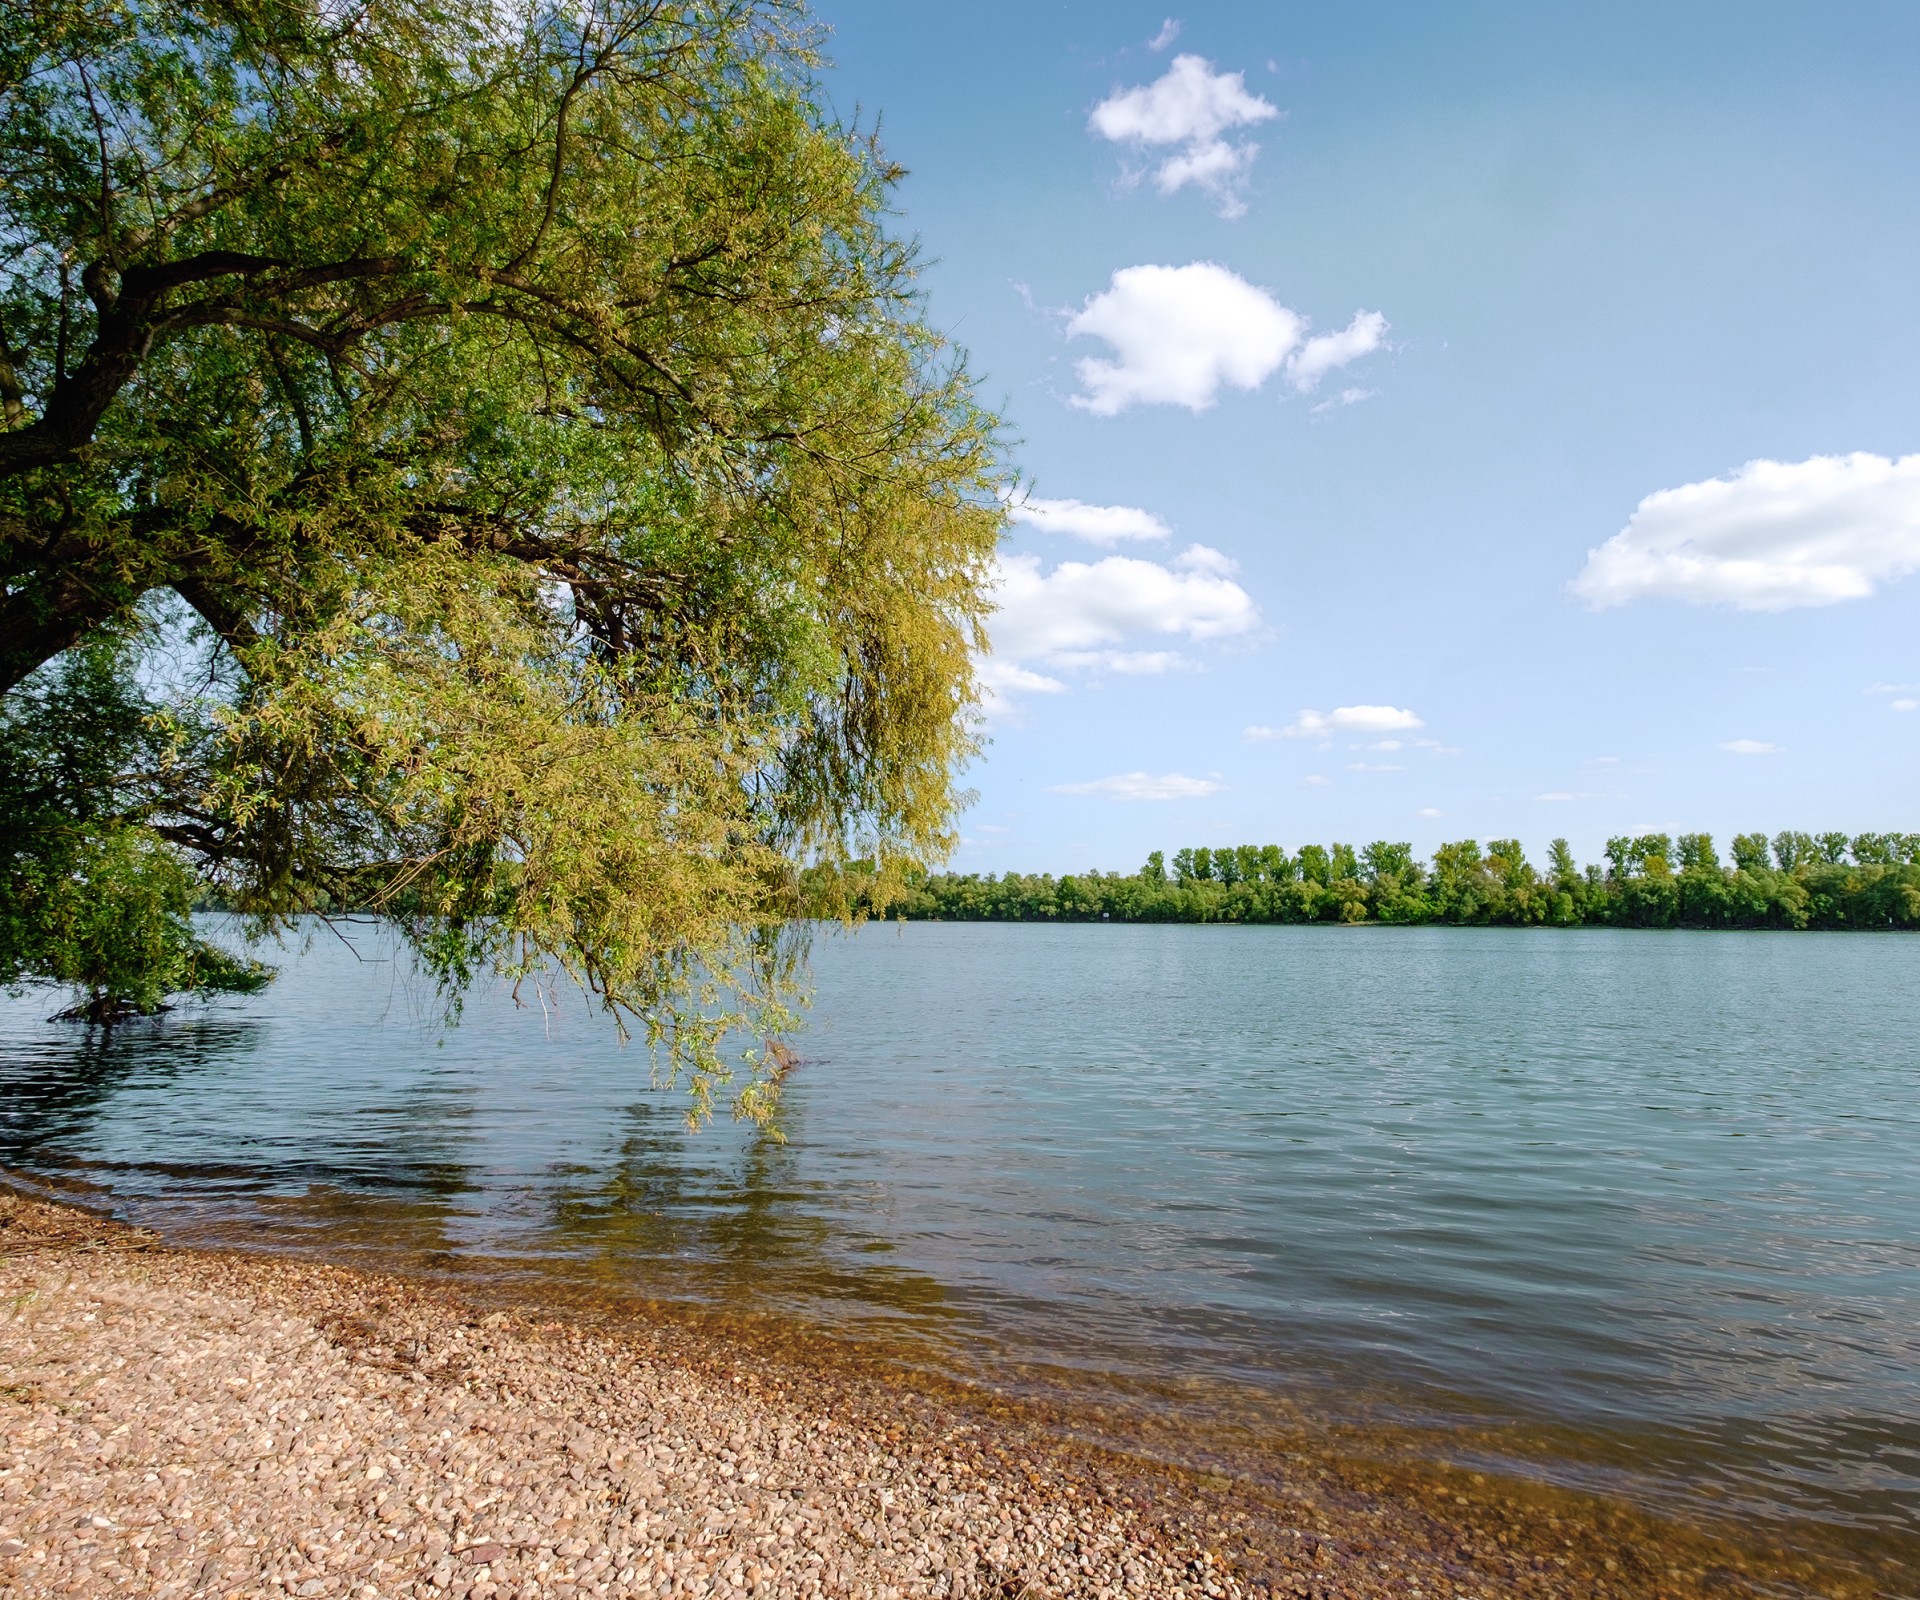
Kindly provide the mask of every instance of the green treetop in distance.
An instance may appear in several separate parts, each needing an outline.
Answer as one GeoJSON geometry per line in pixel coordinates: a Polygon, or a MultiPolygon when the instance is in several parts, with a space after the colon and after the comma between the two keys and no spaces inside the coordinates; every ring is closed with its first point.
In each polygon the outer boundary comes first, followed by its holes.
{"type": "MultiPolygon", "coordinates": [[[[81,869],[62,829],[86,828],[134,861],[185,863],[233,906],[269,921],[330,905],[394,916],[454,990],[480,970],[569,972],[689,1069],[703,1109],[726,1026],[780,1022],[762,931],[791,913],[795,864],[869,859],[887,876],[949,844],[957,770],[974,747],[972,667],[1001,518],[996,425],[920,311],[912,251],[888,232],[885,207],[897,169],[823,111],[804,16],[776,0],[605,0],[551,10],[479,0],[21,0],[0,17],[0,683],[16,743],[55,688],[81,707],[111,698],[62,675],[67,652],[123,675],[134,724],[101,731],[85,796],[67,786],[9,829],[0,974],[68,979],[48,930],[109,880],[81,869]]],[[[196,957],[118,990],[136,1008],[208,979],[196,957]]]]}
{"type": "Polygon", "coordinates": [[[1545,873],[1535,868],[1516,839],[1444,843],[1425,864],[1406,843],[1304,845],[1293,856],[1277,845],[1182,848],[1171,859],[1156,850],[1137,875],[1092,872],[1068,876],[939,874],[912,878],[889,905],[877,890],[871,903],[905,917],[963,920],[1302,923],[1312,922],[1470,925],[1920,930],[1920,834],[1782,834],[1737,836],[1729,868],[1707,834],[1620,836],[1607,842],[1607,866],[1578,867],[1566,840],[1553,840],[1545,873]]]}

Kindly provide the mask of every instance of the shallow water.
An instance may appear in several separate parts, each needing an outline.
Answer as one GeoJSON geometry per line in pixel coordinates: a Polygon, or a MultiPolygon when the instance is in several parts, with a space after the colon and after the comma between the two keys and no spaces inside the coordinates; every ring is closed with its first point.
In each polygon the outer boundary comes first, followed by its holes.
{"type": "Polygon", "coordinates": [[[787,1095],[784,1146],[725,1123],[690,1136],[678,1097],[651,1089],[644,1053],[620,1049],[579,1004],[546,1013],[483,994],[452,1033],[436,1031],[431,997],[370,929],[312,938],[267,996],[97,1035],[44,1021],[46,993],[0,1003],[0,1163],[105,1188],[125,1215],[190,1235],[412,1259],[798,1315],[1003,1386],[1102,1396],[1173,1438],[1315,1429],[1380,1450],[1469,1461],[1782,1530],[1817,1526],[1887,1552],[1920,1547],[1920,939],[1895,937],[1488,930],[912,925],[817,942],[818,1000],[787,1095]]]}

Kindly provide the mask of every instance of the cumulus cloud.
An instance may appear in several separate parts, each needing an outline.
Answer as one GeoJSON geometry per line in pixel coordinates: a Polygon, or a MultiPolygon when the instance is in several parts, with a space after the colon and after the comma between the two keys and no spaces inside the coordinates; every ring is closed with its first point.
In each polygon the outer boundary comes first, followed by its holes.
{"type": "Polygon", "coordinates": [[[1013,521],[1036,527],[1043,531],[1082,538],[1093,543],[1105,545],[1134,540],[1148,541],[1168,539],[1172,531],[1162,519],[1143,509],[1126,506],[1106,506],[1089,504],[1076,499],[1047,499],[1028,497],[1008,500],[1008,513],[1013,521]]]}
{"type": "Polygon", "coordinates": [[[1219,552],[1195,544],[1169,565],[1117,555],[1094,562],[1062,562],[1048,573],[1037,556],[1012,553],[1001,558],[994,587],[997,611],[989,626],[995,654],[1016,661],[1046,660],[1064,653],[1115,646],[1134,633],[1163,633],[1201,640],[1248,632],[1259,624],[1258,610],[1248,593],[1231,579],[1232,563],[1219,552]]]}
{"type": "MultiPolygon", "coordinates": [[[[1251,726],[1245,730],[1246,738],[1257,741],[1285,737],[1325,737],[1344,732],[1387,733],[1417,729],[1425,725],[1423,720],[1410,710],[1383,705],[1340,706],[1330,713],[1302,709],[1293,722],[1285,727],[1251,726]]],[[[1432,741],[1420,741],[1425,746],[1432,741]]]]}
{"type": "Polygon", "coordinates": [[[1643,598],[1669,598],[1763,612],[1868,597],[1878,584],[1920,570],[1920,454],[1897,459],[1856,452],[1797,462],[1753,460],[1730,475],[1657,492],[1642,500],[1623,530],[1591,552],[1572,589],[1597,609],[1643,598]]]}
{"type": "Polygon", "coordinates": [[[1422,807],[1415,814],[1420,817],[1429,819],[1438,818],[1445,814],[1439,809],[1432,807],[1422,807]]]}
{"type": "Polygon", "coordinates": [[[1183,266],[1143,265],[1116,270],[1107,290],[1092,296],[1067,324],[1068,335],[1100,338],[1113,348],[1115,359],[1088,357],[1075,364],[1084,390],[1072,403],[1097,415],[1114,415],[1136,404],[1176,404],[1198,412],[1214,406],[1223,387],[1253,390],[1284,368],[1297,389],[1309,391],[1328,373],[1378,348],[1388,323],[1379,312],[1361,312],[1341,333],[1305,338],[1305,319],[1264,290],[1217,263],[1197,262],[1183,266]]]}
{"type": "Polygon", "coordinates": [[[976,661],[976,677],[991,700],[1015,693],[1064,693],[1068,685],[1058,679],[992,656],[986,656],[976,661]]]}
{"type": "MultiPolygon", "coordinates": [[[[1233,218],[1246,212],[1242,191],[1259,147],[1252,139],[1224,137],[1234,130],[1254,126],[1280,115],[1277,107],[1246,88],[1243,73],[1218,72],[1199,55],[1183,54],[1175,57],[1164,75],[1153,83],[1114,93],[1095,107],[1089,119],[1090,130],[1110,141],[1141,150],[1176,146],[1153,170],[1154,185],[1166,196],[1190,184],[1212,197],[1223,216],[1233,218]]],[[[1164,28],[1152,48],[1163,48],[1174,37],[1164,28]]]]}
{"type": "Polygon", "coordinates": [[[1129,801],[1163,801],[1206,797],[1222,791],[1226,785],[1215,780],[1172,773],[1155,776],[1142,770],[1081,783],[1054,785],[1047,792],[1071,795],[1100,795],[1129,801]]]}
{"type": "Polygon", "coordinates": [[[1746,738],[1721,742],[1719,748],[1727,752],[1743,756],[1758,756],[1784,753],[1783,747],[1767,742],[1746,738]]]}
{"type": "Polygon", "coordinates": [[[1138,403],[1170,403],[1198,411],[1212,407],[1222,386],[1253,390],[1279,369],[1301,340],[1302,319],[1267,293],[1218,264],[1201,262],[1179,267],[1143,265],[1116,270],[1106,291],[1092,297],[1068,325],[1069,336],[1096,336],[1112,346],[1118,359],[1085,358],[1076,365],[1085,391],[1074,403],[1098,415],[1112,415],[1138,403]]]}
{"type": "Polygon", "coordinates": [[[991,711],[1019,692],[1058,693],[1067,686],[1050,672],[1088,670],[1137,675],[1163,673],[1189,664],[1177,650],[1129,647],[1143,635],[1171,636],[1198,642],[1248,633],[1260,626],[1259,611],[1251,596],[1234,580],[1235,564],[1220,551],[1195,543],[1168,564],[1118,555],[1091,562],[1066,561],[1048,570],[1039,556],[1017,553],[1000,556],[994,584],[996,612],[987,625],[993,651],[980,666],[991,711]]]}

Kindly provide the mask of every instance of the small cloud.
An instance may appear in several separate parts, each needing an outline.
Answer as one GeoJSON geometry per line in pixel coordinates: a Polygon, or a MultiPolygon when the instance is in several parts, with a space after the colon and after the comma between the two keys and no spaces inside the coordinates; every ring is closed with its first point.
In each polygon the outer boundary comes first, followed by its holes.
{"type": "Polygon", "coordinates": [[[987,623],[992,652],[978,669],[990,693],[987,709],[991,715],[1009,692],[1061,693],[1066,684],[1035,669],[1096,670],[1135,675],[1161,673],[1189,663],[1175,651],[1127,649],[1130,636],[1158,633],[1202,642],[1256,631],[1261,618],[1253,599],[1231,578],[1235,563],[1219,551],[1195,544],[1169,564],[1113,555],[1093,562],[1065,561],[1048,571],[1037,555],[1010,553],[998,558],[994,587],[997,610],[987,623]]]}
{"type": "Polygon", "coordinates": [[[980,823],[976,825],[976,831],[985,834],[1007,834],[1013,831],[1010,826],[980,823]]]}
{"type": "Polygon", "coordinates": [[[1784,748],[1775,744],[1746,738],[1721,742],[1719,749],[1741,756],[1760,756],[1784,753],[1784,748]]]}
{"type": "Polygon", "coordinates": [[[1534,797],[1536,801],[1550,803],[1565,803],[1590,798],[1588,794],[1581,792],[1554,791],[1539,794],[1534,797]]]}
{"type": "Polygon", "coordinates": [[[1172,531],[1164,521],[1144,509],[1126,506],[1105,506],[1086,503],[1076,499],[1049,499],[1022,497],[1007,499],[1008,514],[1013,522],[1034,526],[1042,531],[1081,538],[1096,544],[1109,545],[1124,541],[1155,541],[1167,539],[1172,531]]]}
{"type": "Polygon", "coordinates": [[[1422,807],[1415,813],[1418,817],[1430,819],[1439,818],[1445,814],[1439,809],[1432,807],[1422,807]]]}
{"type": "Polygon", "coordinates": [[[1920,454],[1894,460],[1864,452],[1789,463],[1754,459],[1729,475],[1658,492],[1642,499],[1623,530],[1593,551],[1571,588],[1597,610],[1644,598],[1667,598],[1761,612],[1822,605],[1866,597],[1879,585],[1920,569],[1920,454]]]}
{"type": "MultiPolygon", "coordinates": [[[[1380,312],[1357,312],[1348,326],[1339,332],[1310,338],[1288,364],[1289,377],[1296,389],[1305,392],[1314,388],[1326,373],[1348,365],[1380,347],[1389,324],[1380,312]]],[[[1367,390],[1345,390],[1341,404],[1349,404],[1367,397],[1367,390]]]]}
{"type": "Polygon", "coordinates": [[[1311,409],[1317,414],[1360,403],[1375,396],[1376,391],[1356,387],[1342,390],[1338,395],[1321,402],[1311,409]]]}
{"type": "Polygon", "coordinates": [[[1310,774],[1302,779],[1303,786],[1311,786],[1315,787],[1328,786],[1332,780],[1321,774],[1310,774]]]}
{"type": "Polygon", "coordinates": [[[1182,25],[1177,19],[1167,18],[1155,36],[1147,42],[1147,49],[1157,53],[1165,50],[1179,37],[1182,25]]]}
{"type": "Polygon", "coordinates": [[[1069,651],[1055,653],[1048,658],[1050,664],[1067,669],[1092,670],[1135,676],[1156,675],[1192,667],[1196,664],[1180,653],[1172,651],[1069,651]]]}
{"type": "Polygon", "coordinates": [[[1115,270],[1106,290],[1090,297],[1065,326],[1069,337],[1097,337],[1112,347],[1116,359],[1082,358],[1075,366],[1084,390],[1071,403],[1096,415],[1111,416],[1139,404],[1177,404],[1199,413],[1214,406],[1223,388],[1255,389],[1284,368],[1296,390],[1309,391],[1328,372],[1376,349],[1387,323],[1379,312],[1361,312],[1342,333],[1305,338],[1306,320],[1265,290],[1215,262],[1194,262],[1183,266],[1141,265],[1115,270]]]}
{"type": "Polygon", "coordinates": [[[1464,747],[1449,745],[1439,740],[1428,738],[1413,740],[1415,747],[1426,750],[1435,757],[1452,757],[1464,754],[1464,747]]]}
{"type": "MultiPolygon", "coordinates": [[[[1160,194],[1169,196],[1190,183],[1212,197],[1223,217],[1236,218],[1247,210],[1241,194],[1260,146],[1249,139],[1228,140],[1224,134],[1278,117],[1278,107],[1247,90],[1242,73],[1217,72],[1208,61],[1196,54],[1175,56],[1166,73],[1152,84],[1116,92],[1093,108],[1088,128],[1107,140],[1142,150],[1152,147],[1180,146],[1161,161],[1152,174],[1160,194]]],[[[1164,26],[1160,35],[1170,44],[1172,39],[1164,26]]]]}
{"type": "Polygon", "coordinates": [[[1396,739],[1383,739],[1369,744],[1366,748],[1376,751],[1385,752],[1394,752],[1403,748],[1403,741],[1396,739]]]}
{"type": "Polygon", "coordinates": [[[1347,770],[1358,772],[1386,773],[1404,771],[1402,766],[1394,764],[1355,762],[1347,764],[1347,770]]]}
{"type": "Polygon", "coordinates": [[[1606,755],[1591,759],[1591,764],[1600,765],[1618,765],[1622,758],[1617,755],[1606,755]]]}
{"type": "Polygon", "coordinates": [[[1904,713],[1910,713],[1920,708],[1920,700],[1903,697],[1890,702],[1889,709],[1895,712],[1904,713]]]}
{"type": "Polygon", "coordinates": [[[1016,663],[999,660],[989,656],[976,661],[976,675],[989,693],[1064,693],[1067,686],[1059,680],[1020,666],[1016,663]]]}
{"type": "Polygon", "coordinates": [[[1293,723],[1279,730],[1250,728],[1246,730],[1248,738],[1297,737],[1323,737],[1340,732],[1384,733],[1422,728],[1424,721],[1410,710],[1383,705],[1355,705],[1339,707],[1329,714],[1310,709],[1300,711],[1293,723]]]}
{"type": "Polygon", "coordinates": [[[1157,776],[1144,772],[1134,772],[1082,783],[1050,786],[1048,792],[1070,795],[1097,795],[1129,801],[1165,801],[1206,797],[1222,791],[1226,785],[1214,780],[1171,773],[1157,776]]]}
{"type": "Polygon", "coordinates": [[[1920,691],[1920,683],[1903,682],[1901,683],[1879,682],[1870,686],[1866,692],[1871,694],[1896,695],[1920,691]]]}

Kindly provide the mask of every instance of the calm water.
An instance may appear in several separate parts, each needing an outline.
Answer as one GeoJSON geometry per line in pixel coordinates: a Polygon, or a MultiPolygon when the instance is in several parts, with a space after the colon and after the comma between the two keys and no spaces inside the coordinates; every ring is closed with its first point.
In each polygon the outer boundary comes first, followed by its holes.
{"type": "Polygon", "coordinates": [[[819,941],[817,1005],[789,1091],[784,1147],[725,1124],[689,1136],[676,1097],[650,1090],[644,1054],[620,1050],[580,1007],[547,1015],[483,995],[451,1035],[433,1029],[430,999],[372,933],[316,937],[264,999],[94,1036],[44,1022],[46,994],[0,1008],[0,1162],[105,1187],[126,1214],[179,1231],[347,1252],[384,1246],[426,1259],[796,1313],[1004,1384],[1108,1390],[1163,1424],[1366,1430],[1378,1443],[1792,1525],[1818,1524],[1910,1550],[1920,1521],[1920,940],[1869,936],[917,925],[819,941]]]}

